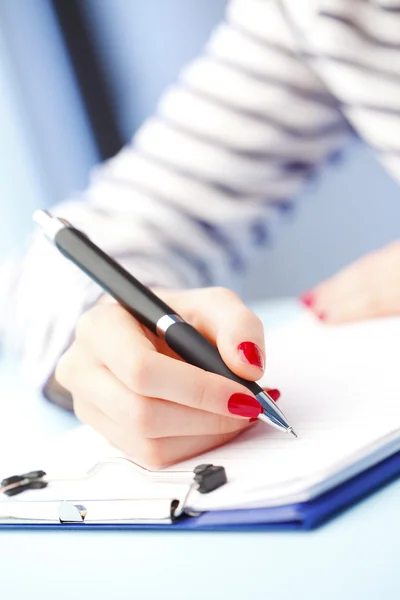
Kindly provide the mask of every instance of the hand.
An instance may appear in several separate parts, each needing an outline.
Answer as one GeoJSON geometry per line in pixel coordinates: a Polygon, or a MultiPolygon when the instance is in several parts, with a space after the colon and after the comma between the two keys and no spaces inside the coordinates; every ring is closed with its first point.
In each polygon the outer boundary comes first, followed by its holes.
{"type": "MultiPolygon", "coordinates": [[[[56,380],[72,394],[77,417],[94,427],[110,441],[138,463],[154,467],[164,466],[202,452],[231,440],[250,425],[252,419],[261,412],[261,407],[247,388],[220,376],[206,372],[184,362],[170,350],[164,341],[148,331],[117,303],[113,302],[101,302],[82,317],[77,327],[75,341],[60,361],[56,370],[56,380]]],[[[216,344],[226,364],[237,374],[249,380],[257,380],[262,376],[264,365],[264,336],[262,323],[241,301],[234,293],[220,287],[182,292],[158,291],[158,295],[188,321],[216,344]]],[[[270,394],[276,399],[280,392],[273,389],[270,394]]]]}
{"type": "Polygon", "coordinates": [[[302,302],[311,309],[318,318],[327,323],[335,324],[386,316],[400,315],[400,242],[396,242],[380,250],[369,254],[321,284],[301,298],[302,302]]]}

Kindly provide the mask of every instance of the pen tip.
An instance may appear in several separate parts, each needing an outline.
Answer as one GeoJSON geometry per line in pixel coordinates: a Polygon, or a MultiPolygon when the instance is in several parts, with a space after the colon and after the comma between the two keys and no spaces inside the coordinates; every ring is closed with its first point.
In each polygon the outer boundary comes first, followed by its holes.
{"type": "Polygon", "coordinates": [[[295,438],[298,438],[298,436],[295,431],[294,431],[292,427],[289,427],[286,432],[291,435],[295,438]]]}

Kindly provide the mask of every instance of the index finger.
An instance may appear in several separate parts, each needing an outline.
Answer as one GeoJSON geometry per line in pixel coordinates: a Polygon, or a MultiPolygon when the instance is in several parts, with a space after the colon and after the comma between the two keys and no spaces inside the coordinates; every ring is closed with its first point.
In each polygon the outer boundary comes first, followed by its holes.
{"type": "Polygon", "coordinates": [[[78,337],[86,347],[90,347],[91,354],[96,361],[103,364],[132,391],[140,395],[157,398],[222,415],[249,418],[257,418],[263,408],[247,388],[226,378],[202,370],[196,367],[157,352],[154,346],[144,334],[139,324],[121,306],[98,307],[90,315],[91,322],[87,320],[80,329],[78,337]]]}
{"type": "Polygon", "coordinates": [[[155,352],[144,352],[139,360],[133,366],[133,373],[130,381],[124,382],[134,391],[142,395],[161,399],[221,415],[249,418],[256,418],[263,412],[260,404],[247,388],[227,378],[205,371],[194,366],[155,352]]]}
{"type": "Polygon", "coordinates": [[[169,291],[164,293],[171,305],[197,329],[216,344],[223,359],[230,369],[243,378],[249,380],[258,380],[263,375],[265,360],[265,352],[264,329],[261,321],[243,302],[234,292],[223,288],[207,288],[176,293],[169,291]]]}

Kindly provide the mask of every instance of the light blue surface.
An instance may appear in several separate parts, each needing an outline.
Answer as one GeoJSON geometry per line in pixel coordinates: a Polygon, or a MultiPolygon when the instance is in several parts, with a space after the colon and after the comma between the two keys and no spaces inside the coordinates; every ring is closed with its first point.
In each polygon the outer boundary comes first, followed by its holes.
{"type": "MultiPolygon", "coordinates": [[[[0,533],[0,597],[16,599],[28,597],[43,600],[80,598],[100,600],[173,598],[177,600],[231,599],[328,600],[390,600],[400,598],[399,558],[400,554],[400,481],[396,481],[320,529],[310,533],[245,533],[165,532],[39,532],[13,531],[0,533]]],[[[10,365],[3,363],[0,373],[1,406],[0,468],[7,456],[24,438],[27,452],[31,450],[36,439],[50,436],[75,425],[75,420],[37,398],[19,381],[10,365]]],[[[296,309],[292,302],[257,307],[268,326],[292,315],[296,309]]]]}

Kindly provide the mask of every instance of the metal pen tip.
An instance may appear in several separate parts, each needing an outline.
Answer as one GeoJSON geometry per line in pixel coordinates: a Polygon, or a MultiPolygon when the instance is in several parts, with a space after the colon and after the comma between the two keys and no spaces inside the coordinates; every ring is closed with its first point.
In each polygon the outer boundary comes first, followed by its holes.
{"type": "Polygon", "coordinates": [[[298,436],[295,431],[294,431],[292,427],[290,427],[286,430],[286,434],[287,433],[291,435],[296,438],[298,438],[298,436]]]}

